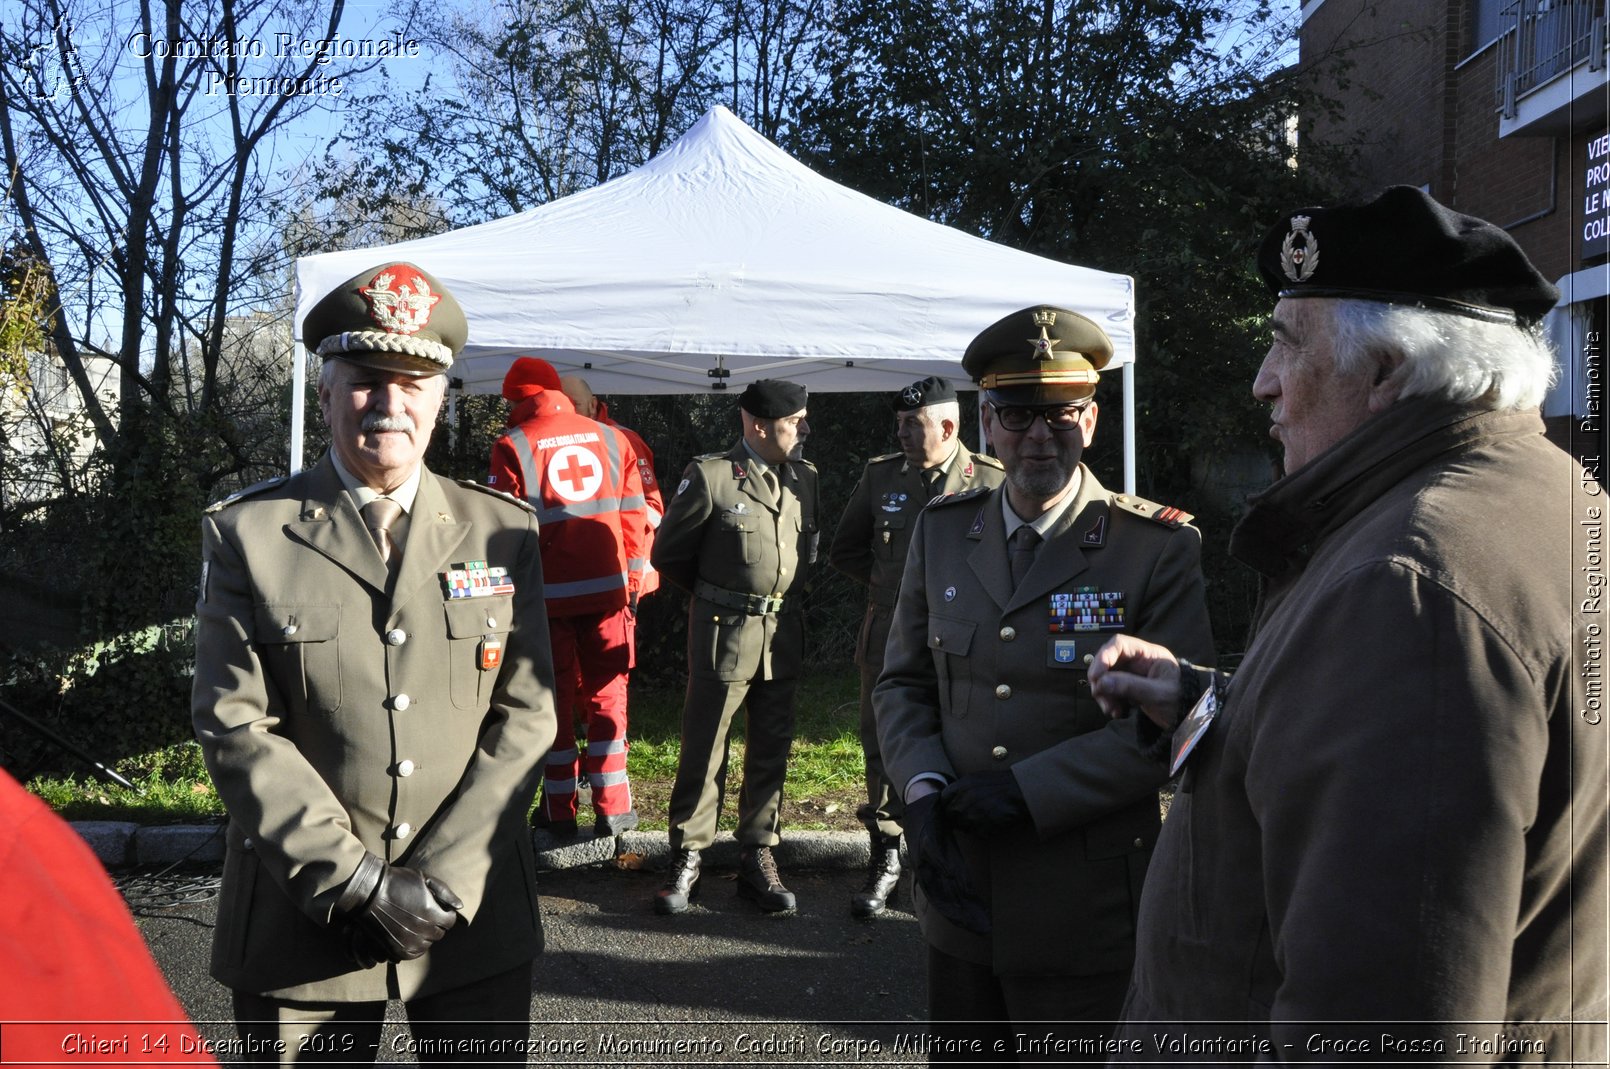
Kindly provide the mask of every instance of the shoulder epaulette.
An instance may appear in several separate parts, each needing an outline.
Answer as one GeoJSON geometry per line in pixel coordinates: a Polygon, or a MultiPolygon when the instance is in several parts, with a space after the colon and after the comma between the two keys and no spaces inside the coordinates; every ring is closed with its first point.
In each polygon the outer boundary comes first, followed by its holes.
{"type": "Polygon", "coordinates": [[[514,505],[531,514],[536,514],[536,509],[526,500],[498,489],[470,479],[456,479],[456,483],[461,487],[478,491],[500,499],[514,505]]]}
{"type": "Polygon", "coordinates": [[[980,453],[974,453],[971,458],[977,463],[1000,470],[1004,470],[1004,464],[996,457],[988,454],[980,453]]]}
{"type": "Polygon", "coordinates": [[[1128,494],[1120,494],[1113,497],[1113,503],[1118,510],[1159,524],[1170,529],[1177,529],[1193,520],[1194,516],[1177,508],[1160,504],[1128,494]]]}
{"type": "Polygon", "coordinates": [[[894,452],[873,457],[868,460],[866,464],[881,464],[904,459],[904,454],[901,452],[894,452]]]}
{"type": "Polygon", "coordinates": [[[982,486],[976,486],[959,491],[940,495],[926,504],[925,509],[938,508],[971,500],[989,492],[991,488],[982,486]]]}
{"type": "Polygon", "coordinates": [[[794,463],[803,464],[813,472],[817,472],[818,470],[816,466],[812,461],[802,458],[800,460],[789,462],[794,463]]]}
{"type": "Polygon", "coordinates": [[[284,475],[270,478],[247,487],[219,501],[212,503],[205,509],[205,513],[213,513],[268,490],[279,486],[288,480],[290,476],[284,475]]]}
{"type": "Polygon", "coordinates": [[[704,463],[702,462],[725,460],[729,459],[727,452],[715,452],[696,456],[693,460],[693,463],[704,463]]]}

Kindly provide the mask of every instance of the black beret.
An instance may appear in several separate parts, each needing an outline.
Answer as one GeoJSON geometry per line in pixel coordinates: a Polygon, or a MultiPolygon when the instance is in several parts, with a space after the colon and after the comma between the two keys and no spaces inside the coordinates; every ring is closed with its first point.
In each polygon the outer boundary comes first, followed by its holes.
{"type": "Polygon", "coordinates": [[[914,383],[898,393],[892,401],[892,408],[897,412],[911,411],[949,401],[956,401],[957,395],[949,381],[941,377],[931,376],[914,383]]]}
{"type": "Polygon", "coordinates": [[[1265,235],[1258,256],[1258,267],[1271,292],[1282,298],[1321,297],[1358,299],[1419,306],[1497,322],[1536,323],[1556,305],[1560,292],[1535,269],[1509,233],[1485,221],[1447,209],[1415,186],[1393,186],[1368,201],[1290,211],[1265,235]]]}
{"type": "Polygon", "coordinates": [[[302,327],[303,344],[316,355],[341,359],[366,366],[421,376],[446,372],[467,340],[467,322],[458,301],[429,273],[410,263],[395,262],[367,269],[321,298],[305,317],[302,327]]]}
{"type": "Polygon", "coordinates": [[[1101,370],[1113,356],[1112,340],[1098,324],[1082,314],[1042,304],[1014,312],[986,328],[969,345],[961,361],[964,369],[992,400],[1013,404],[1038,404],[1080,400],[1092,396],[1101,370]]]}
{"type": "Polygon", "coordinates": [[[753,416],[775,419],[794,415],[807,407],[808,390],[805,386],[784,380],[772,379],[761,379],[750,384],[740,397],[740,407],[753,416]]]}

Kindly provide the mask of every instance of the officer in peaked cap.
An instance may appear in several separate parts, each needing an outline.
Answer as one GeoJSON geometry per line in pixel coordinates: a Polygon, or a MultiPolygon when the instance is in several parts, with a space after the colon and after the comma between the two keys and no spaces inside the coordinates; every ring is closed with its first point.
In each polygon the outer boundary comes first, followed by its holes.
{"type": "Polygon", "coordinates": [[[867,918],[881,912],[894,892],[901,872],[900,847],[902,801],[884,773],[873,716],[872,691],[884,666],[884,652],[911,535],[918,514],[934,496],[999,485],[1004,475],[998,459],[969,450],[960,438],[961,412],[955,389],[944,377],[929,377],[910,384],[891,398],[899,451],[869,459],[839,523],[829,553],[829,564],[867,587],[868,603],[856,646],[856,661],[860,670],[860,735],[864,754],[867,800],[858,813],[870,836],[870,860],[865,885],[850,898],[852,915],[867,918]]]}
{"type": "Polygon", "coordinates": [[[655,893],[654,909],[663,915],[685,912],[700,885],[701,851],[714,842],[722,795],[730,725],[740,705],[746,709],[746,746],[736,834],[740,847],[737,893],[768,913],[794,909],[796,896],[783,885],[771,848],[780,841],[780,814],[805,638],[800,601],[818,545],[817,471],[801,454],[809,430],[806,386],[784,380],[760,380],[749,385],[740,397],[741,437],[727,452],[697,457],[685,470],[652,547],[652,563],[668,581],[689,592],[689,679],[682,721],[682,747],[669,807],[669,837],[674,856],[666,884],[655,893]]]}
{"type": "Polygon", "coordinates": [[[325,360],[319,379],[320,406],[331,433],[331,451],[312,469],[260,485],[206,511],[193,704],[193,724],[230,822],[211,973],[233,990],[237,1027],[255,1050],[308,1052],[307,1037],[318,1031],[318,1050],[373,1061],[388,997],[402,998],[417,1037],[472,1048],[464,1040],[526,1039],[532,961],[542,942],[526,814],[555,731],[553,685],[536,522],[530,507],[486,488],[440,478],[421,463],[445,393],[445,373],[467,338],[464,316],[446,287],[414,264],[390,263],[365,270],[321,299],[305,319],[303,338],[325,360]]]}
{"type": "Polygon", "coordinates": [[[1085,667],[1098,646],[1113,633],[1168,637],[1193,658],[1212,659],[1212,644],[1199,561],[1200,537],[1183,512],[1106,490],[1080,459],[1096,428],[1095,387],[1114,350],[1102,327],[1077,312],[1043,305],[1017,311],[983,330],[967,349],[962,364],[983,391],[984,429],[1005,470],[1002,485],[940,497],[916,521],[873,705],[884,769],[905,802],[904,829],[916,859],[916,905],[929,952],[929,1016],[939,1037],[983,1040],[982,1050],[1014,1051],[1013,1020],[1061,1021],[1060,1037],[1081,1042],[1102,1038],[1120,1006],[1134,956],[1133,899],[1159,828],[1157,790],[1167,775],[1147,755],[1135,720],[1107,721],[1088,691],[1085,667]]]}

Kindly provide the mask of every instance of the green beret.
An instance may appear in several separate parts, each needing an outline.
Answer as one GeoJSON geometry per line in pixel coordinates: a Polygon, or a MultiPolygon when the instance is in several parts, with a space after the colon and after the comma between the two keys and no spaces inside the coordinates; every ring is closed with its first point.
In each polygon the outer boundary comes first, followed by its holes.
{"type": "Polygon", "coordinates": [[[805,386],[785,380],[763,379],[752,383],[744,390],[739,400],[741,409],[753,416],[764,418],[781,418],[794,415],[807,407],[808,390],[805,386]]]}
{"type": "Polygon", "coordinates": [[[1110,337],[1096,322],[1079,313],[1042,304],[1015,312],[990,325],[973,340],[962,357],[963,368],[992,400],[1009,404],[1048,404],[1081,400],[1093,395],[1101,369],[1110,361],[1114,350],[1110,337]]]}
{"type": "Polygon", "coordinates": [[[411,263],[393,262],[365,270],[321,298],[304,319],[302,330],[304,345],[318,356],[342,359],[352,363],[417,376],[445,373],[467,340],[467,322],[457,301],[436,278],[411,263]]]}
{"type": "Polygon", "coordinates": [[[898,393],[892,403],[895,413],[919,410],[926,407],[957,399],[956,393],[949,381],[941,377],[931,376],[914,383],[898,393]]]}
{"type": "Polygon", "coordinates": [[[1258,256],[1258,268],[1270,292],[1281,298],[1323,297],[1356,299],[1424,307],[1496,322],[1536,323],[1556,305],[1560,292],[1535,269],[1510,234],[1486,221],[1448,209],[1415,186],[1393,186],[1368,201],[1288,211],[1265,235],[1258,256]]]}

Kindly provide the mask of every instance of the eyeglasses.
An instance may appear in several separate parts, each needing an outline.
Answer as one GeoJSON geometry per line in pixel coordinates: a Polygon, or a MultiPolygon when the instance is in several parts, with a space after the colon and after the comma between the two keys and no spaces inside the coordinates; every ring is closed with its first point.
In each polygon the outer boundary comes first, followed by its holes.
{"type": "Polygon", "coordinates": [[[1046,405],[1042,406],[1003,406],[992,404],[990,406],[1002,428],[1013,433],[1022,433],[1031,429],[1037,418],[1043,418],[1050,429],[1057,432],[1068,432],[1078,427],[1084,413],[1089,408],[1091,401],[1080,404],[1046,405]]]}

